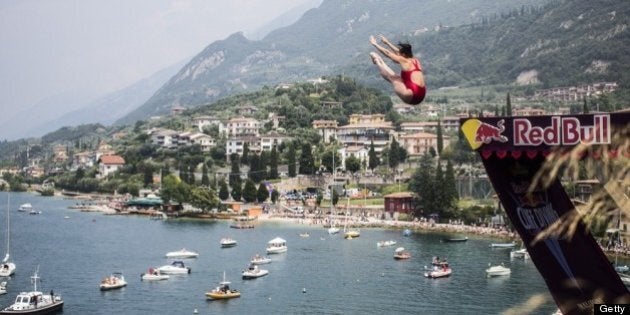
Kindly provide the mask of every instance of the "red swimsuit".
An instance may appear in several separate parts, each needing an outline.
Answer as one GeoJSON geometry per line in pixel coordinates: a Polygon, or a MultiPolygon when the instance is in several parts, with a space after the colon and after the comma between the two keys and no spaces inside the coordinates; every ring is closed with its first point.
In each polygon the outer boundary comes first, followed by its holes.
{"type": "Polygon", "coordinates": [[[407,71],[401,71],[400,75],[403,82],[407,88],[411,90],[413,94],[410,104],[416,105],[422,102],[425,96],[426,92],[426,87],[421,87],[416,84],[411,80],[411,76],[414,71],[418,71],[422,72],[422,70],[419,62],[417,59],[413,59],[412,63],[414,64],[414,69],[407,71]]]}

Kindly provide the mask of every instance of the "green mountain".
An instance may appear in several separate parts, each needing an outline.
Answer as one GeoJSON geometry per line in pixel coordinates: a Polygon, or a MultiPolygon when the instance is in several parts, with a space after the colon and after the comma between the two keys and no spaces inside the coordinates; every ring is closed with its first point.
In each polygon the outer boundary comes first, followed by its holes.
{"type": "MultiPolygon", "coordinates": [[[[474,23],[523,8],[539,8],[546,0],[515,0],[511,1],[491,0],[428,0],[420,1],[398,0],[325,0],[319,7],[308,11],[296,23],[272,32],[261,41],[250,41],[239,32],[223,40],[212,43],[196,56],[162,87],[143,105],[117,123],[127,123],[168,112],[173,105],[196,107],[235,93],[280,83],[313,78],[318,76],[343,74],[357,77],[361,80],[369,79],[376,80],[377,76],[367,55],[371,47],[368,42],[369,35],[382,33],[396,40],[412,40],[423,37],[441,36],[443,32],[435,32],[434,29],[451,29],[474,23]]],[[[422,54],[425,46],[418,51],[422,54]]]]}

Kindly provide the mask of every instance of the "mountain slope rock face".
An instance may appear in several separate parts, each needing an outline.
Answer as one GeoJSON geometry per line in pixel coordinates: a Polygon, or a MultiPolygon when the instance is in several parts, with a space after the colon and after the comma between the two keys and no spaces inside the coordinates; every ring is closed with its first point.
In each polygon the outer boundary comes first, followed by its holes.
{"type": "Polygon", "coordinates": [[[562,0],[550,2],[543,0],[447,0],[404,1],[400,0],[325,0],[319,7],[308,11],[294,24],[273,31],[259,41],[248,40],[242,33],[236,33],[223,40],[212,43],[196,56],[163,86],[144,104],[119,122],[128,123],[156,115],[168,113],[173,106],[195,107],[212,103],[218,99],[233,94],[286,82],[301,81],[321,76],[340,75],[352,76],[367,84],[387,88],[373,67],[367,54],[372,48],[368,42],[369,35],[385,34],[393,41],[408,41],[413,45],[415,53],[422,59],[430,89],[454,85],[473,85],[524,82],[528,84],[541,82],[545,86],[568,85],[579,81],[594,80],[622,80],[623,72],[630,64],[627,54],[619,51],[629,47],[627,26],[630,15],[630,1],[614,0],[589,1],[583,0],[562,0]]]}

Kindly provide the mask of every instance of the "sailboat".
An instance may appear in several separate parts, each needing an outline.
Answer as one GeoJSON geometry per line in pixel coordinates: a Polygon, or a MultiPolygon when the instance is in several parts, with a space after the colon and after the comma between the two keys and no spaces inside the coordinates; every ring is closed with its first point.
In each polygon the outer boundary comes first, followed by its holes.
{"type": "Polygon", "coordinates": [[[329,227],[327,231],[331,235],[339,233],[340,229],[339,228],[334,226],[333,215],[334,217],[333,198],[334,192],[335,174],[335,170],[334,159],[335,153],[333,149],[332,160],[333,169],[332,172],[332,183],[330,187],[330,213],[331,211],[330,218],[330,229],[329,227]]]}
{"type": "Polygon", "coordinates": [[[356,238],[360,236],[360,231],[357,229],[348,229],[347,226],[348,220],[347,216],[349,209],[349,196],[347,199],[347,205],[345,213],[346,215],[346,221],[344,227],[344,238],[348,239],[352,239],[356,238]]]}
{"type": "Polygon", "coordinates": [[[1,265],[0,266],[0,277],[6,277],[10,276],[15,273],[16,267],[14,263],[10,261],[10,203],[10,197],[8,194],[7,199],[7,231],[6,238],[7,242],[6,249],[6,253],[1,265]]]}

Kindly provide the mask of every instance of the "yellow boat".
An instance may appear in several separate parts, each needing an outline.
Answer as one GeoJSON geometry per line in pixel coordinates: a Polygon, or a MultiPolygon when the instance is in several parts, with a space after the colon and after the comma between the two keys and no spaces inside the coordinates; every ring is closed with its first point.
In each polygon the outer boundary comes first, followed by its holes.
{"type": "Polygon", "coordinates": [[[344,236],[347,240],[348,239],[356,238],[360,236],[360,232],[357,230],[350,230],[346,232],[345,232],[344,236]]]}
{"type": "Polygon", "coordinates": [[[225,271],[223,274],[223,281],[220,282],[218,287],[209,292],[205,293],[207,299],[229,299],[236,298],[240,297],[241,293],[237,290],[232,289],[231,290],[229,286],[230,282],[225,280],[225,271]]]}

